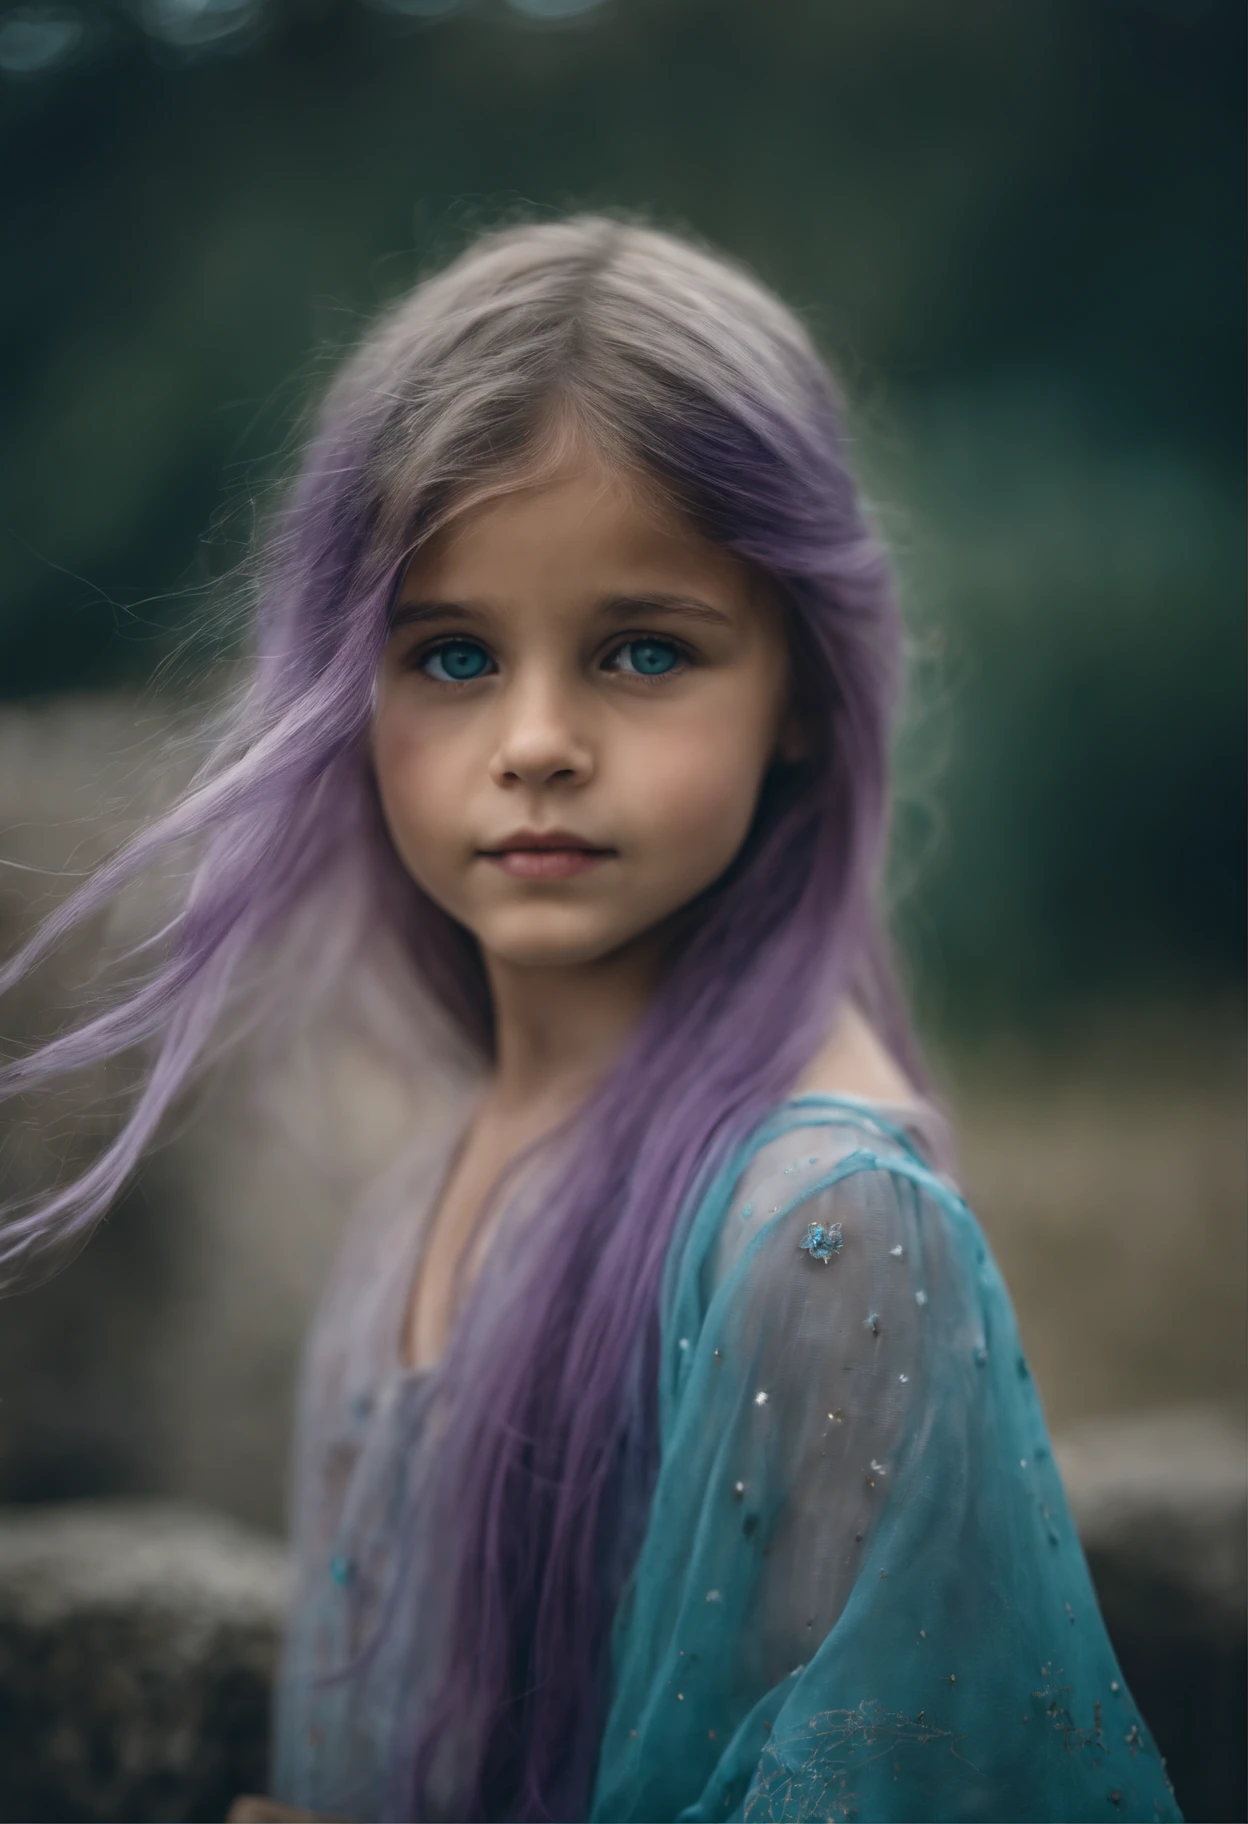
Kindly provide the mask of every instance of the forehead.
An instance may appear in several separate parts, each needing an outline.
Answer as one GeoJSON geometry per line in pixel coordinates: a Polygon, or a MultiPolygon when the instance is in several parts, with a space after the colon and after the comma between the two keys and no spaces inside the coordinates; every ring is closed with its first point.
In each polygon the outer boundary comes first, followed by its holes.
{"type": "Polygon", "coordinates": [[[718,603],[747,605],[754,595],[754,581],[744,562],[707,540],[650,478],[609,467],[591,453],[578,450],[552,469],[467,505],[411,557],[399,594],[400,603],[420,597],[496,600],[537,591],[551,603],[615,594],[681,590],[713,593],[718,603]]]}

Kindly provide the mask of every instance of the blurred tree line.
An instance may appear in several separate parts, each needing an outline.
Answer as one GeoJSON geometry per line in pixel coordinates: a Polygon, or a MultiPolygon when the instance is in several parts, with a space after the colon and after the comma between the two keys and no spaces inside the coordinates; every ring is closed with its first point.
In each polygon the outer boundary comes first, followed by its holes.
{"type": "Polygon", "coordinates": [[[847,384],[864,478],[897,554],[914,634],[916,708],[900,760],[898,919],[922,989],[943,1024],[1039,1018],[1090,998],[1210,999],[1241,980],[1243,917],[1243,5],[1205,0],[480,0],[58,0],[0,9],[0,135],[4,230],[0,694],[10,699],[168,678],[191,687],[237,638],[208,586],[240,562],[266,482],[288,461],[293,424],[363,320],[478,228],[511,214],[609,205],[695,231],[747,261],[802,311],[847,384]]]}

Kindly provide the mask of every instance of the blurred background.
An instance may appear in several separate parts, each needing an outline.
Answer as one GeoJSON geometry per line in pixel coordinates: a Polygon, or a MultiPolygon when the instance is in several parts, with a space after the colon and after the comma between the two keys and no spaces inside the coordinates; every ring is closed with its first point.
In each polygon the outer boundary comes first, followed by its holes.
{"type": "MultiPolygon", "coordinates": [[[[894,920],[924,1034],[958,1123],[966,1182],[1007,1275],[1052,1425],[1095,1466],[1099,1425],[1165,1423],[1242,1454],[1245,1394],[1244,919],[1244,8],[1218,0],[269,0],[38,0],[0,7],[0,204],[7,282],[0,292],[0,933],[6,948],[157,801],[187,757],[163,746],[212,697],[240,644],[229,588],[304,409],[363,322],[483,226],[602,205],[696,233],[745,260],[801,312],[844,382],[861,473],[900,569],[913,644],[911,708],[899,750],[894,920]]],[[[420,1113],[369,1053],[342,1037],[260,1081],[237,1072],[189,1111],[96,1243],[56,1281],[0,1311],[0,1502],[174,1495],[278,1531],[297,1341],[345,1210],[370,1172],[438,1102],[434,1082],[420,1113]]],[[[91,1099],[11,1119],[0,1151],[9,1189],[28,1190],[88,1155],[101,1130],[91,1099]]],[[[99,932],[88,932],[8,1003],[3,1033],[18,1044],[49,1029],[89,969],[99,932]]],[[[1199,1815],[1244,1816],[1228,1785],[1199,1815]]]]}

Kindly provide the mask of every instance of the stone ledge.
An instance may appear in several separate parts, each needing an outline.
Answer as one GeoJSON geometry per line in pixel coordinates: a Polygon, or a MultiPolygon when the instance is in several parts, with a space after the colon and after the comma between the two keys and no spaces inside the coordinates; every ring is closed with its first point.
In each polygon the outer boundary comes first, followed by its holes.
{"type": "Polygon", "coordinates": [[[1128,1683],[1159,1744],[1186,1817],[1197,1820],[1242,1820],[1248,1815],[1246,1634],[1248,1630],[1248,1448],[1243,1421],[1216,1407],[1194,1405],[1122,1415],[1083,1424],[1056,1441],[1055,1449],[1104,1617],[1128,1683]]]}
{"type": "Polygon", "coordinates": [[[76,1503],[63,1508],[7,1509],[0,1517],[0,1819],[115,1820],[220,1819],[237,1791],[265,1788],[271,1684],[288,1588],[283,1546],[227,1520],[185,1508],[153,1504],[76,1503]]]}
{"type": "Polygon", "coordinates": [[[1058,1440],[1054,1449],[1089,1563],[1114,1579],[1152,1589],[1167,1610],[1167,1632],[1236,1643],[1243,1640],[1248,1612],[1248,1442],[1243,1425],[1218,1408],[1195,1405],[1104,1419],[1082,1425],[1058,1440]]]}

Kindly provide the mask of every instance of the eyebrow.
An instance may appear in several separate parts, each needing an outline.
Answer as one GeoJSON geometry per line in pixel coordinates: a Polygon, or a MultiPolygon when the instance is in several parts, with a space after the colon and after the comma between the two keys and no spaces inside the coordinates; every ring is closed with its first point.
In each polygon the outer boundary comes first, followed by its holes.
{"type": "Polygon", "coordinates": [[[639,611],[649,614],[666,614],[677,615],[719,625],[731,625],[731,616],[698,598],[666,593],[646,593],[638,595],[622,595],[608,598],[600,604],[600,612],[612,618],[622,618],[639,611]]]}
{"type": "Polygon", "coordinates": [[[451,601],[413,601],[397,603],[391,610],[388,625],[392,632],[402,627],[434,621],[472,621],[481,612],[467,605],[451,601]]]}
{"type": "MultiPolygon", "coordinates": [[[[731,625],[731,617],[719,609],[697,598],[661,592],[607,597],[597,604],[597,611],[603,618],[622,619],[634,614],[681,616],[719,625],[731,625]]],[[[422,600],[397,603],[389,616],[389,630],[434,622],[471,622],[487,611],[477,605],[451,601],[422,600]]]]}

